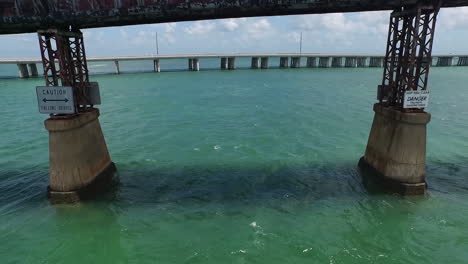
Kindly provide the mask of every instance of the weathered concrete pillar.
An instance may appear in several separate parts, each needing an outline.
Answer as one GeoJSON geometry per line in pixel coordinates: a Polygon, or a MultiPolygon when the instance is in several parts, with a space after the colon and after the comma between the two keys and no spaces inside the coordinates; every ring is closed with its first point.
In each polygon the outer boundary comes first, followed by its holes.
{"type": "Polygon", "coordinates": [[[195,71],[199,71],[200,69],[200,67],[199,58],[196,58],[192,59],[192,70],[195,71]]]}
{"type": "Polygon", "coordinates": [[[64,118],[56,119],[50,118],[45,121],[45,126],[49,133],[49,145],[50,175],[49,196],[53,202],[55,200],[63,202],[74,202],[82,199],[85,194],[97,184],[105,182],[112,178],[115,170],[115,166],[111,160],[101,128],[99,121],[99,109],[94,109],[91,111],[82,113],[64,118]]]}
{"type": "Polygon", "coordinates": [[[354,68],[352,67],[357,67],[357,59],[358,61],[357,57],[346,57],[345,60],[345,67],[349,67],[354,68]]]}
{"type": "Polygon", "coordinates": [[[230,70],[234,70],[236,69],[235,60],[237,58],[233,57],[229,57],[228,60],[228,69],[230,70]]]}
{"type": "Polygon", "coordinates": [[[288,66],[289,58],[287,57],[280,57],[280,68],[288,68],[289,64],[288,66]]]}
{"type": "Polygon", "coordinates": [[[331,63],[332,59],[331,57],[320,57],[319,60],[319,67],[323,68],[327,68],[331,67],[331,63]]]}
{"type": "Polygon", "coordinates": [[[27,64],[17,64],[19,74],[19,78],[29,78],[29,74],[27,66],[27,64]]]}
{"type": "Polygon", "coordinates": [[[437,62],[437,66],[452,66],[453,57],[439,57],[437,62]]]}
{"type": "Polygon", "coordinates": [[[468,57],[459,57],[459,59],[457,65],[460,66],[468,66],[468,57]]]}
{"type": "Polygon", "coordinates": [[[357,57],[356,67],[367,67],[369,66],[368,61],[368,57],[357,57]]]}
{"type": "Polygon", "coordinates": [[[300,68],[301,57],[292,57],[291,60],[291,68],[300,68]]]}
{"type": "Polygon", "coordinates": [[[374,110],[375,114],[365,154],[359,162],[359,167],[372,171],[372,175],[376,175],[378,180],[383,180],[391,190],[404,194],[419,194],[424,193],[426,188],[425,179],[426,139],[426,125],[430,122],[431,115],[425,112],[413,113],[410,112],[406,113],[390,107],[384,106],[380,104],[374,104],[374,110]]]}
{"type": "Polygon", "coordinates": [[[159,72],[161,71],[160,66],[160,60],[158,59],[154,59],[153,64],[154,68],[154,72],[159,72]]]}
{"type": "Polygon", "coordinates": [[[28,63],[29,73],[31,77],[38,77],[38,73],[37,66],[35,63],[30,63],[29,65],[28,63]]]}
{"type": "Polygon", "coordinates": [[[220,60],[220,67],[223,71],[224,70],[228,68],[227,58],[226,57],[222,57],[220,60]]]}
{"type": "Polygon", "coordinates": [[[317,58],[315,57],[307,57],[307,66],[308,68],[317,67],[317,58]]]}
{"type": "Polygon", "coordinates": [[[119,61],[117,60],[114,61],[115,67],[115,74],[120,74],[120,70],[119,61]]]}
{"type": "Polygon", "coordinates": [[[261,60],[261,68],[264,69],[268,69],[269,67],[269,57],[262,57],[261,60]]]}
{"type": "Polygon", "coordinates": [[[193,60],[194,59],[190,58],[188,60],[188,69],[189,71],[193,71],[193,60]]]}
{"type": "Polygon", "coordinates": [[[383,58],[381,57],[371,57],[370,60],[369,67],[383,67],[383,58]]]}
{"type": "Polygon", "coordinates": [[[251,68],[254,69],[258,69],[260,68],[260,64],[259,57],[252,57],[251,60],[251,68]]]}
{"type": "Polygon", "coordinates": [[[344,67],[343,58],[344,57],[333,57],[332,59],[332,63],[331,67],[336,68],[344,67]]]}

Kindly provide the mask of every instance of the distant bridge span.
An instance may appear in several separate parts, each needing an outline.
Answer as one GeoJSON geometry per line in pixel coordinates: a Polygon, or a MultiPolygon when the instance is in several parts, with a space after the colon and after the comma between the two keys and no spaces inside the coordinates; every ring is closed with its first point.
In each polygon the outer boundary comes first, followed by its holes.
{"type": "MultiPolygon", "coordinates": [[[[435,0],[321,0],[182,0],[60,0],[0,0],[0,34],[22,33],[35,32],[39,29],[54,26],[64,26],[73,25],[79,28],[90,28],[155,23],[225,18],[284,15],[328,13],[339,12],[351,12],[393,10],[405,5],[412,5],[419,2],[426,2],[431,5],[435,0]]],[[[441,7],[447,7],[468,6],[468,0],[441,0],[441,7]]]]}

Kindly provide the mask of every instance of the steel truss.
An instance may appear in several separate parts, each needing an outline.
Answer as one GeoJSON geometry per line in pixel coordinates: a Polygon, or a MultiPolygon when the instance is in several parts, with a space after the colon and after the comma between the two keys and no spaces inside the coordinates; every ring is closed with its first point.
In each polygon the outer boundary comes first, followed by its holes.
{"type": "Polygon", "coordinates": [[[51,29],[47,30],[42,30],[38,31],[39,42],[45,79],[47,86],[71,86],[73,90],[75,101],[75,107],[78,112],[86,111],[91,106],[89,95],[89,76],[82,32],[78,30],[64,30],[51,29]]]}
{"type": "Polygon", "coordinates": [[[419,6],[406,7],[396,10],[391,14],[390,19],[389,29],[382,84],[379,88],[379,92],[378,99],[387,105],[402,108],[405,91],[418,90],[426,90],[429,71],[432,61],[431,55],[437,16],[440,7],[436,6],[418,5],[419,6]]]}

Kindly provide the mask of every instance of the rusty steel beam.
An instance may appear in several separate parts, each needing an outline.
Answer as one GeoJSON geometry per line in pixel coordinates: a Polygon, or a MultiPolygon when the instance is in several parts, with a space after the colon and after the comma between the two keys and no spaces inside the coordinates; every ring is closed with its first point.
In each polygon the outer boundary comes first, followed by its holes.
{"type": "Polygon", "coordinates": [[[83,35],[78,29],[69,30],[71,29],[52,30],[38,30],[39,42],[46,86],[71,86],[73,90],[75,101],[75,107],[79,112],[87,110],[89,105],[91,105],[89,95],[89,74],[87,66],[86,57],[84,46],[83,35]]]}
{"type": "Polygon", "coordinates": [[[381,103],[401,108],[403,107],[403,99],[405,91],[426,90],[429,72],[430,67],[432,63],[432,48],[437,17],[440,7],[439,5],[433,6],[426,6],[419,5],[401,10],[395,10],[390,17],[389,29],[382,84],[379,88],[378,96],[381,103]]]}
{"type": "MultiPolygon", "coordinates": [[[[431,5],[436,0],[302,0],[189,0],[59,0],[0,0],[0,34],[35,32],[39,29],[44,28],[73,26],[77,28],[87,28],[182,21],[225,18],[283,15],[328,13],[339,12],[354,12],[388,10],[395,10],[403,5],[413,5],[419,3],[431,5]]],[[[468,0],[441,0],[441,7],[468,6],[468,0]]]]}

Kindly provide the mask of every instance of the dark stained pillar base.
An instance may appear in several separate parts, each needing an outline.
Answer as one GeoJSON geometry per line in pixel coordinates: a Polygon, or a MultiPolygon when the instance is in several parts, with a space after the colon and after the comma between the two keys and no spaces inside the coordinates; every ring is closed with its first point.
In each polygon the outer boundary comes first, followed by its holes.
{"type": "Polygon", "coordinates": [[[118,180],[116,176],[116,165],[112,162],[89,184],[77,190],[67,191],[55,191],[50,189],[50,185],[47,190],[49,201],[53,204],[69,204],[78,203],[82,201],[89,200],[93,199],[111,189],[115,186],[118,180]]]}
{"type": "Polygon", "coordinates": [[[426,136],[426,127],[430,120],[430,114],[426,112],[406,112],[399,109],[387,106],[378,103],[373,106],[375,114],[370,133],[365,153],[358,164],[362,168],[370,168],[371,174],[379,176],[381,183],[392,191],[404,194],[423,194],[425,190],[426,136]]]}
{"type": "Polygon", "coordinates": [[[359,161],[358,165],[361,170],[364,184],[366,188],[370,191],[374,191],[391,193],[395,193],[406,196],[411,195],[424,195],[426,191],[427,187],[426,182],[418,183],[408,183],[400,182],[390,178],[386,177],[367,162],[363,156],[359,161]]]}

